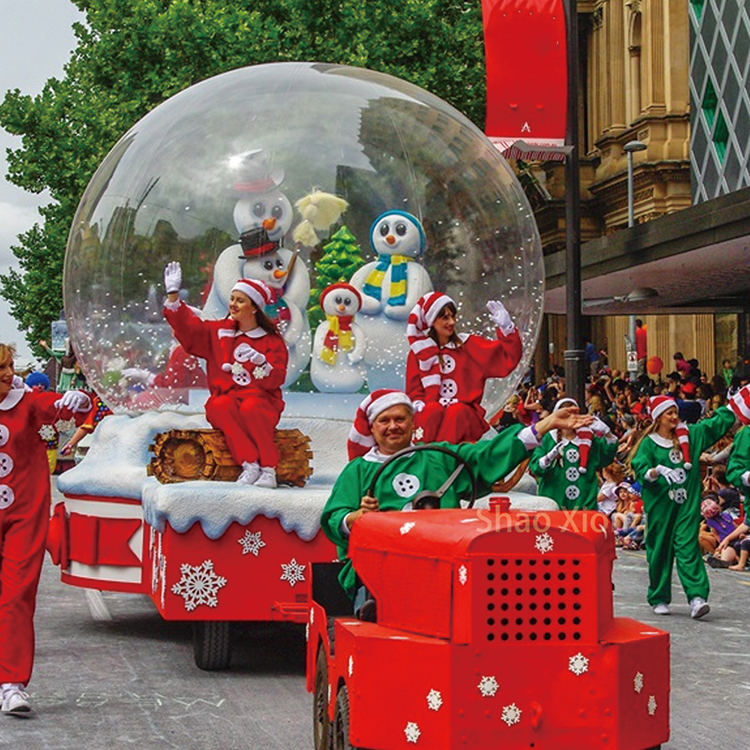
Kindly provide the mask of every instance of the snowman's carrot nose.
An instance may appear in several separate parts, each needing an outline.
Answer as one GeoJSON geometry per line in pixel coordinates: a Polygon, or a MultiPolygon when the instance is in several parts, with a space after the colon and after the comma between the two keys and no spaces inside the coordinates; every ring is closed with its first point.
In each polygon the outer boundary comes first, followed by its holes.
{"type": "Polygon", "coordinates": [[[389,234],[385,239],[388,244],[392,245],[395,243],[396,239],[393,235],[389,234]]]}
{"type": "Polygon", "coordinates": [[[265,219],[262,223],[263,228],[267,231],[274,229],[276,224],[276,220],[273,216],[272,218],[265,219]]]}

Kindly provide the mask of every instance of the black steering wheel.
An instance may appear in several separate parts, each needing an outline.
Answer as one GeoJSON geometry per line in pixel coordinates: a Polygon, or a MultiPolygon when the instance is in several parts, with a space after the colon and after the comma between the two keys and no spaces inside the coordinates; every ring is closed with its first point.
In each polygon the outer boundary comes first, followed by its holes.
{"type": "Polygon", "coordinates": [[[435,491],[429,490],[421,490],[411,502],[413,510],[430,509],[437,509],[441,507],[441,498],[462,471],[466,471],[469,477],[471,486],[471,495],[468,502],[468,507],[472,508],[476,500],[477,490],[477,484],[476,479],[468,463],[456,452],[443,446],[431,444],[420,444],[406,447],[388,457],[377,470],[366,493],[371,497],[378,497],[375,493],[377,483],[385,468],[395,461],[418,451],[431,451],[444,453],[454,458],[458,465],[439,489],[435,491]]]}

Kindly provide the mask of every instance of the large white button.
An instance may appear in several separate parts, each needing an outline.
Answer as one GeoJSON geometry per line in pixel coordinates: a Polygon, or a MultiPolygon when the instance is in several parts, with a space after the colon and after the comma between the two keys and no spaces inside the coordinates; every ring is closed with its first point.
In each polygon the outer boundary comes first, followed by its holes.
{"type": "Polygon", "coordinates": [[[6,477],[12,472],[14,464],[11,456],[6,453],[0,452],[0,478],[6,477]]]}
{"type": "Polygon", "coordinates": [[[579,471],[576,467],[572,466],[567,468],[565,474],[567,481],[572,482],[576,482],[579,478],[579,471]]]}
{"type": "Polygon", "coordinates": [[[14,501],[14,493],[12,488],[6,485],[0,485],[0,510],[8,508],[14,501]]]}
{"type": "Polygon", "coordinates": [[[441,398],[451,399],[455,398],[458,388],[456,381],[452,379],[446,379],[441,381],[440,394],[441,398]]]}
{"type": "Polygon", "coordinates": [[[404,498],[409,498],[414,496],[420,489],[420,481],[418,477],[414,475],[406,473],[400,473],[393,478],[392,486],[397,495],[404,498]]]}
{"type": "Polygon", "coordinates": [[[440,366],[441,372],[444,374],[448,374],[453,372],[456,368],[456,362],[454,358],[450,355],[444,354],[442,358],[442,362],[440,366]]]}
{"type": "Polygon", "coordinates": [[[578,487],[574,485],[571,485],[566,488],[565,494],[567,499],[572,500],[577,500],[580,494],[580,491],[578,487]]]}
{"type": "Polygon", "coordinates": [[[669,451],[669,458],[672,463],[677,464],[681,463],[682,459],[681,453],[676,449],[674,448],[669,451]]]}
{"type": "Polygon", "coordinates": [[[251,382],[251,378],[249,373],[244,369],[240,372],[233,374],[233,381],[237,384],[242,387],[247,386],[251,382]]]}
{"type": "Polygon", "coordinates": [[[4,446],[8,442],[10,435],[9,430],[6,425],[0,424],[0,446],[4,446]]]}
{"type": "Polygon", "coordinates": [[[579,459],[579,454],[577,448],[568,448],[565,452],[565,457],[568,463],[577,463],[579,459]]]}

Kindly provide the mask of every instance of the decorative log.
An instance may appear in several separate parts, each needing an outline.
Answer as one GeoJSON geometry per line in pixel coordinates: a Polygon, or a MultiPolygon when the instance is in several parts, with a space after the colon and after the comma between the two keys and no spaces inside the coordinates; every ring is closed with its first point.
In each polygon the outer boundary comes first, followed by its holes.
{"type": "MultiPolygon", "coordinates": [[[[228,449],[223,433],[219,430],[187,430],[175,429],[157,434],[149,449],[154,455],[147,467],[147,475],[156,477],[163,484],[199,480],[236,482],[242,468],[235,463],[228,449]]],[[[309,446],[310,438],[297,429],[275,431],[274,440],[281,456],[277,471],[277,483],[302,487],[313,472],[310,463],[313,456],[309,446]]]]}

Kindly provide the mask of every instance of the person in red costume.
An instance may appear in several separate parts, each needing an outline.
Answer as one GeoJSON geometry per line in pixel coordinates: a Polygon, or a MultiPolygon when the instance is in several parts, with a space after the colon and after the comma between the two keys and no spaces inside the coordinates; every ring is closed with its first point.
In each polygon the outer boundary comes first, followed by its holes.
{"type": "Polygon", "coordinates": [[[176,337],[186,352],[206,360],[206,374],[210,395],[205,406],[207,419],[213,427],[223,432],[232,457],[243,469],[237,481],[261,487],[276,487],[276,468],[280,458],[274,442],[274,431],[284,407],[281,390],[287,372],[288,352],[281,336],[263,311],[272,298],[270,290],[261,280],[240,279],[231,290],[228,318],[221,320],[203,320],[178,298],[182,277],[181,266],[177,261],[166,265],[164,276],[167,297],[164,314],[176,337]]]}
{"type": "Polygon", "coordinates": [[[522,353],[521,338],[506,309],[499,301],[487,301],[487,308],[497,328],[497,340],[489,340],[477,335],[456,333],[457,309],[454,301],[446,294],[431,292],[421,297],[409,315],[406,333],[410,346],[406,369],[406,392],[415,404],[415,436],[418,441],[476,442],[489,429],[481,403],[487,378],[508,376],[519,363],[522,353]]]}
{"type": "Polygon", "coordinates": [[[39,436],[43,426],[73,417],[78,421],[91,409],[91,401],[87,395],[79,391],[68,391],[64,394],[26,391],[22,381],[14,376],[13,349],[5,344],[0,344],[0,689],[2,693],[2,713],[29,716],[31,708],[25,689],[30,679],[34,660],[34,617],[37,590],[42,566],[50,510],[51,490],[45,441],[39,436]]]}

